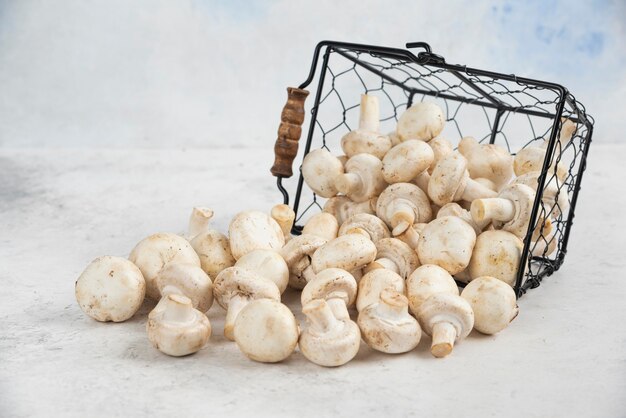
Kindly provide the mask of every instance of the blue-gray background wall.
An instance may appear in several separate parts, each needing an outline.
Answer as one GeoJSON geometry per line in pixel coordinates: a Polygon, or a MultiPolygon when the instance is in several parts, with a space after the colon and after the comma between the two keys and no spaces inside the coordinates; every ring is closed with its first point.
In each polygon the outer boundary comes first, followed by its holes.
{"type": "Polygon", "coordinates": [[[257,146],[273,142],[286,86],[299,84],[306,77],[315,44],[323,38],[402,47],[406,41],[425,40],[449,62],[558,82],[569,88],[596,119],[596,142],[623,142],[626,129],[626,2],[618,0],[570,1],[425,1],[319,0],[307,2],[288,0],[265,1],[153,0],[100,0],[18,1],[0,0],[0,147],[176,147],[257,146]]]}

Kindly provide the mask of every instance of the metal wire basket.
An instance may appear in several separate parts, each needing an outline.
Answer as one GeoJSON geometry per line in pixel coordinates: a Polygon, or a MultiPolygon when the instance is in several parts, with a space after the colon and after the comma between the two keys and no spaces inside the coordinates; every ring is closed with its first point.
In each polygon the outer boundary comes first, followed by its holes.
{"type": "Polygon", "coordinates": [[[465,136],[473,136],[480,142],[501,144],[513,154],[526,147],[543,145],[547,152],[537,181],[538,187],[514,289],[519,298],[529,289],[537,287],[543,278],[558,270],[564,260],[593,129],[594,120],[566,88],[557,84],[446,63],[443,57],[433,53],[429,45],[422,42],[410,43],[403,49],[329,41],[323,41],[316,46],[308,78],[297,88],[288,88],[288,101],[284,108],[275,149],[276,159],[271,171],[277,178],[277,185],[287,205],[295,187],[293,203],[296,219],[292,232],[298,235],[306,218],[322,209],[323,201],[305,186],[301,173],[296,183],[284,184],[283,179],[291,177],[293,160],[299,155],[298,162],[312,149],[323,147],[338,155],[342,153],[339,144],[341,137],[358,124],[360,94],[376,94],[380,98],[381,132],[392,131],[401,113],[412,104],[426,99],[439,105],[445,112],[447,121],[442,136],[455,143],[465,136]],[[297,151],[304,117],[304,102],[308,94],[305,89],[318,76],[304,150],[297,151]],[[558,140],[563,122],[566,118],[575,123],[575,130],[571,140],[565,144],[558,140]],[[545,234],[540,222],[548,216],[552,218],[553,232],[545,234]],[[549,188],[552,199],[544,199],[544,193],[549,188]],[[421,48],[417,56],[407,49],[421,48]]]}

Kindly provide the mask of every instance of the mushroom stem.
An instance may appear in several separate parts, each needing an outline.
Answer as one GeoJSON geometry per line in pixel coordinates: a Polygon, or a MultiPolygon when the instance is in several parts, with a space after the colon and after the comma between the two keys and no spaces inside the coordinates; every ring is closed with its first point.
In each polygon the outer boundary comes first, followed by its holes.
{"type": "Polygon", "coordinates": [[[416,216],[412,205],[408,202],[402,199],[398,199],[394,204],[394,212],[391,217],[390,222],[393,228],[392,233],[393,237],[401,234],[409,228],[415,221],[416,216]]]}
{"type": "Polygon", "coordinates": [[[286,240],[291,237],[291,229],[293,225],[295,218],[295,212],[288,205],[284,204],[279,204],[272,207],[270,215],[279,225],[286,240]]]}
{"type": "Polygon", "coordinates": [[[497,197],[498,193],[482,184],[468,177],[465,188],[462,194],[461,199],[469,202],[472,202],[477,199],[488,198],[492,198],[497,197]]]}
{"type": "Polygon", "coordinates": [[[303,307],[302,312],[307,318],[311,325],[310,330],[316,333],[323,334],[328,332],[337,326],[338,320],[335,316],[331,308],[325,300],[321,299],[314,299],[303,307]]]}
{"type": "Polygon", "coordinates": [[[224,331],[224,336],[230,340],[234,342],[234,325],[238,315],[241,310],[249,303],[248,299],[239,295],[234,295],[229,302],[225,320],[224,331]]]}
{"type": "Polygon", "coordinates": [[[350,318],[349,313],[347,309],[345,301],[342,298],[336,297],[326,299],[327,303],[331,310],[335,318],[341,320],[349,320],[350,318]]]}
{"type": "Polygon", "coordinates": [[[163,309],[163,315],[162,317],[164,321],[169,321],[179,323],[191,322],[195,317],[193,310],[193,307],[190,300],[186,297],[181,295],[169,295],[164,297],[164,306],[159,307],[163,309]]]}
{"type": "Polygon", "coordinates": [[[457,337],[457,330],[450,322],[438,322],[433,327],[432,338],[431,353],[438,358],[444,357],[450,354],[454,346],[454,343],[457,337]]]}
{"type": "Polygon", "coordinates": [[[379,114],[379,103],[377,97],[365,94],[361,95],[359,130],[363,130],[375,132],[378,132],[380,127],[379,114]]]}
{"type": "Polygon", "coordinates": [[[338,176],[335,181],[335,186],[337,190],[344,194],[352,193],[350,192],[361,189],[363,187],[363,183],[361,178],[358,174],[354,173],[345,173],[338,176]]]}
{"type": "Polygon", "coordinates": [[[214,212],[210,208],[204,207],[194,207],[191,214],[189,219],[188,230],[188,238],[191,239],[199,234],[209,230],[209,223],[210,219],[214,216],[214,212]]]}
{"type": "Polygon", "coordinates": [[[507,222],[513,219],[515,215],[515,204],[511,200],[500,198],[486,198],[484,199],[478,199],[472,202],[471,209],[472,218],[479,223],[488,220],[495,220],[503,222],[507,222]]]}

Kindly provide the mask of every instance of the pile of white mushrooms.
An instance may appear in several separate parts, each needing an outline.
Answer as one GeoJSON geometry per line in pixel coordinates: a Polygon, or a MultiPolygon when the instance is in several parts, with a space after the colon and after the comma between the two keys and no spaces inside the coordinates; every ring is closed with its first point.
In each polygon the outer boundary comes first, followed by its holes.
{"type": "MultiPolygon", "coordinates": [[[[295,215],[288,205],[275,205],[269,214],[257,211],[240,212],[231,220],[227,236],[209,227],[213,212],[207,208],[193,208],[187,237],[162,232],[139,241],[127,259],[105,255],[91,262],[75,283],[76,298],[83,312],[99,321],[125,321],[135,314],[146,297],[158,302],[147,318],[147,335],[154,348],[174,357],[192,354],[208,344],[212,327],[205,314],[215,301],[225,310],[224,334],[250,359],[261,362],[282,362],[298,348],[307,359],[321,366],[341,366],[356,356],[362,340],[371,348],[386,353],[405,353],[417,347],[423,332],[432,338],[431,354],[443,358],[474,329],[487,335],[502,331],[519,313],[513,291],[540,170],[546,147],[527,147],[514,157],[498,144],[480,144],[471,137],[462,138],[455,152],[452,144],[440,136],[446,117],[436,104],[421,102],[410,107],[400,116],[395,133],[380,134],[378,97],[362,95],[359,127],[340,140],[344,155],[336,157],[324,148],[309,152],[302,163],[302,174],[307,185],[320,197],[327,199],[322,212],[309,217],[300,236],[290,235],[295,215]],[[288,307],[281,303],[281,295],[288,287],[301,290],[301,311],[307,319],[300,325],[288,307]],[[460,293],[456,280],[467,284],[460,293]]],[[[567,210],[567,197],[557,192],[567,170],[555,165],[556,174],[543,196],[546,207],[555,208],[538,222],[533,239],[552,234],[552,219],[567,210]]],[[[560,137],[562,145],[571,139],[575,124],[565,120],[560,137]]],[[[536,250],[548,255],[555,250],[547,245],[535,245],[536,250]]]]}

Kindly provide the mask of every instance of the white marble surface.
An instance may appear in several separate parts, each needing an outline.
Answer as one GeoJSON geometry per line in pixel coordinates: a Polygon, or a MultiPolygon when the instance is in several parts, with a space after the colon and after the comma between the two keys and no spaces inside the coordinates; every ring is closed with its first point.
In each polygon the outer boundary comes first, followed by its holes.
{"type": "MultiPolygon", "coordinates": [[[[396,357],[375,353],[364,345],[355,360],[342,368],[324,369],[308,362],[297,352],[284,363],[272,365],[253,363],[221,337],[223,314],[217,305],[208,313],[215,330],[209,346],[195,355],[178,359],[163,355],[149,345],[144,329],[148,305],[128,323],[101,324],[83,315],[73,298],[74,281],[89,261],[102,254],[126,255],[138,240],[156,231],[183,232],[191,206],[200,204],[211,205],[217,212],[215,225],[224,231],[229,218],[238,210],[253,208],[266,210],[280,199],[269,171],[271,149],[238,149],[170,151],[0,150],[0,416],[252,416],[432,416],[617,417],[626,414],[626,302],[624,219],[618,210],[626,205],[623,189],[625,147],[593,144],[566,261],[562,269],[520,300],[521,313],[509,329],[492,338],[473,334],[448,358],[439,360],[430,357],[427,337],[414,352],[396,357]]],[[[287,305],[298,307],[297,294],[286,295],[287,305]]]]}

